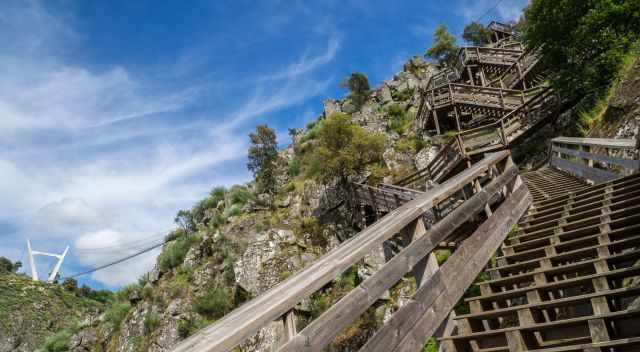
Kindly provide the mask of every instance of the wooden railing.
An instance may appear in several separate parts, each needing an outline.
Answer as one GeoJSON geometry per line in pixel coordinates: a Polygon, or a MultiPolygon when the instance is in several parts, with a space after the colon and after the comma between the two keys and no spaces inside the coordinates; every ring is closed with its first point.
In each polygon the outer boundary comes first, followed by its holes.
{"type": "Polygon", "coordinates": [[[464,66],[477,63],[484,64],[510,66],[517,62],[522,55],[523,52],[520,50],[503,48],[483,47],[462,47],[459,52],[459,61],[464,66]]]}
{"type": "Polygon", "coordinates": [[[512,33],[513,31],[513,27],[507,24],[495,21],[492,21],[488,26],[489,29],[495,31],[499,31],[507,33],[512,33]]]}
{"type": "Polygon", "coordinates": [[[471,155],[493,150],[507,147],[513,141],[528,130],[532,128],[548,117],[555,105],[549,103],[554,97],[553,91],[547,87],[541,87],[522,92],[524,93],[526,102],[497,121],[484,126],[460,132],[457,136],[462,147],[462,153],[466,155],[471,155]],[[531,112],[535,112],[536,118],[531,112]]]}
{"type": "Polygon", "coordinates": [[[424,192],[417,190],[396,185],[380,184],[378,187],[360,183],[352,183],[352,198],[358,203],[371,205],[377,212],[385,213],[395,209],[412,200],[424,192]]]}
{"type": "Polygon", "coordinates": [[[638,172],[640,168],[640,162],[638,152],[638,140],[634,139],[577,138],[565,137],[552,138],[551,156],[550,165],[574,175],[595,183],[607,182],[623,176],[638,172]]]}
{"type": "Polygon", "coordinates": [[[447,84],[426,92],[426,101],[432,109],[437,109],[459,103],[506,110],[513,110],[524,104],[528,95],[519,90],[506,89],[491,87],[485,87],[460,84],[447,84]]]}
{"type": "Polygon", "coordinates": [[[488,155],[481,161],[437,187],[422,194],[391,212],[378,221],[325,255],[309,266],[265,293],[239,307],[223,318],[186,339],[175,348],[174,352],[216,352],[229,351],[272,321],[283,321],[287,334],[277,351],[321,351],[354,322],[390,288],[408,274],[415,276],[418,288],[408,304],[399,308],[360,351],[419,351],[427,340],[448,314],[513,226],[531,203],[531,197],[517,174],[517,168],[506,151],[488,155]],[[300,331],[296,331],[295,316],[292,312],[297,304],[326,285],[395,235],[404,237],[409,242],[384,265],[300,331]],[[442,267],[435,271],[427,270],[432,251],[463,224],[478,217],[483,212],[489,218],[466,239],[442,267]],[[444,202],[457,192],[470,186],[476,193],[427,230],[423,218],[426,212],[444,202]]]}
{"type": "Polygon", "coordinates": [[[536,52],[528,51],[522,54],[516,61],[499,76],[488,84],[489,86],[513,89],[520,81],[524,80],[539,60],[539,56],[536,52]]]}
{"type": "Polygon", "coordinates": [[[433,89],[440,86],[450,83],[454,83],[459,81],[461,77],[459,70],[456,68],[447,67],[432,76],[429,80],[427,85],[427,89],[433,89]]]}
{"type": "Polygon", "coordinates": [[[425,168],[394,182],[394,185],[422,191],[426,190],[426,179],[439,183],[461,162],[467,159],[462,151],[458,138],[451,138],[438,152],[425,168]]]}

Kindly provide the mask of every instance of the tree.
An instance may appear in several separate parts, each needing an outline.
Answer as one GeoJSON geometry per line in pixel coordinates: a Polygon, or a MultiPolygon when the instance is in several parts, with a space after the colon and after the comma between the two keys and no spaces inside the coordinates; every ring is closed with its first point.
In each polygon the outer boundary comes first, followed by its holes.
{"type": "Polygon", "coordinates": [[[464,29],[462,37],[467,42],[475,46],[482,46],[487,45],[489,42],[490,44],[492,32],[486,27],[480,23],[474,21],[466,25],[464,29]]]}
{"type": "Polygon", "coordinates": [[[0,273],[11,273],[16,272],[22,267],[22,263],[19,261],[14,262],[16,263],[10,262],[12,261],[5,257],[0,257],[0,273]]]}
{"type": "Polygon", "coordinates": [[[63,281],[62,286],[65,290],[66,290],[70,292],[75,292],[78,288],[77,284],[77,280],[76,280],[72,278],[67,278],[63,281]]]}
{"type": "Polygon", "coordinates": [[[174,220],[175,223],[187,233],[194,232],[196,229],[196,225],[193,217],[193,213],[188,210],[179,210],[174,220]]]}
{"type": "Polygon", "coordinates": [[[637,44],[640,37],[640,1],[604,0],[532,0],[524,15],[524,41],[529,48],[539,49],[540,62],[546,70],[555,90],[567,98],[585,97],[587,101],[594,101],[606,91],[618,74],[626,56],[637,44]]]}
{"type": "Polygon", "coordinates": [[[350,93],[348,97],[352,100],[357,107],[361,106],[365,103],[367,98],[370,93],[370,87],[367,76],[365,74],[358,72],[354,72],[341,83],[341,87],[350,89],[350,93]]]}
{"type": "Polygon", "coordinates": [[[260,192],[272,194],[276,193],[276,162],[278,157],[276,135],[275,131],[266,125],[257,125],[255,133],[249,133],[251,144],[248,153],[249,161],[247,167],[253,174],[256,179],[257,185],[260,192]]]}
{"type": "Polygon", "coordinates": [[[386,142],[384,135],[370,133],[358,125],[352,122],[350,116],[343,113],[334,113],[320,122],[317,144],[309,154],[305,155],[303,162],[305,172],[310,176],[326,184],[332,182],[337,179],[343,186],[347,185],[351,176],[361,174],[367,166],[381,161],[386,142]]]}
{"type": "Polygon", "coordinates": [[[441,65],[451,67],[455,66],[457,59],[457,55],[459,48],[456,44],[456,40],[454,36],[448,32],[447,27],[442,24],[435,29],[433,44],[426,52],[426,56],[436,61],[441,65]]]}

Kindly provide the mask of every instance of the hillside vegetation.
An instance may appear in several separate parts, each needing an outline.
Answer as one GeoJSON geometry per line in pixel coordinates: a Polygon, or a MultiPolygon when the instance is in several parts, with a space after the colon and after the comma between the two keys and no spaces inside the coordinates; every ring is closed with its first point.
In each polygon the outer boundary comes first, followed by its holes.
{"type": "MultiPolygon", "coordinates": [[[[170,234],[153,270],[137,282],[122,289],[105,303],[104,312],[98,318],[77,322],[72,319],[61,321],[55,316],[86,317],[93,304],[55,286],[25,283],[34,295],[46,295],[69,303],[72,314],[51,309],[52,314],[42,318],[50,326],[42,327],[33,343],[42,342],[42,351],[169,351],[173,345],[286,279],[358,232],[362,224],[356,224],[348,192],[350,182],[376,184],[397,179],[427,165],[445,138],[424,135],[416,118],[419,101],[418,92],[435,72],[451,63],[456,56],[457,44],[444,26],[439,26],[434,36],[434,46],[427,50],[431,64],[420,57],[412,57],[399,73],[372,89],[364,73],[354,72],[341,84],[350,91],[341,100],[325,100],[322,114],[304,128],[289,129],[292,144],[278,151],[275,131],[264,124],[249,135],[248,168],[255,176],[254,181],[228,188],[215,187],[190,209],[180,210],[175,219],[177,228],[170,234]],[[54,331],[59,332],[45,342],[44,337],[54,331]]],[[[578,111],[591,112],[607,94],[630,66],[629,61],[638,39],[638,1],[568,1],[534,0],[517,26],[531,47],[540,49],[553,86],[568,100],[582,98],[581,110],[575,109],[564,117],[567,126],[579,124],[578,111]],[[598,45],[585,45],[594,40],[598,45]]],[[[391,289],[387,295],[368,310],[331,345],[330,351],[356,351],[381,323],[408,300],[416,289],[416,281],[407,278],[391,289]]],[[[302,328],[369,275],[384,262],[384,252],[373,253],[297,306],[298,330],[302,328]]],[[[236,350],[242,351],[268,351],[284,337],[282,326],[274,323],[260,331],[236,350]]],[[[518,153],[525,155],[542,155],[548,138],[559,131],[553,125],[538,134],[539,143],[527,143],[518,153]]],[[[486,32],[475,22],[465,30],[465,40],[478,45],[486,42],[486,32]]],[[[26,288],[13,285],[9,297],[19,297],[26,288]]],[[[14,300],[6,314],[12,317],[21,309],[14,300]]],[[[15,333],[21,329],[14,318],[6,330],[15,333]]],[[[425,350],[437,350],[436,341],[430,341],[425,350]]],[[[26,311],[26,322],[40,318],[26,311]]],[[[11,280],[27,280],[9,273],[11,280]]]]}
{"type": "MultiPolygon", "coordinates": [[[[102,303],[92,299],[79,297],[65,290],[62,286],[40,282],[35,282],[26,276],[3,271],[0,275],[0,352],[15,351],[32,352],[41,346],[45,345],[47,339],[55,333],[70,335],[72,331],[78,331],[82,324],[86,324],[90,319],[96,319],[100,311],[103,307],[102,303]]],[[[53,346],[47,350],[54,351],[65,351],[66,349],[53,346]]],[[[50,345],[55,342],[51,339],[50,345]]]]}

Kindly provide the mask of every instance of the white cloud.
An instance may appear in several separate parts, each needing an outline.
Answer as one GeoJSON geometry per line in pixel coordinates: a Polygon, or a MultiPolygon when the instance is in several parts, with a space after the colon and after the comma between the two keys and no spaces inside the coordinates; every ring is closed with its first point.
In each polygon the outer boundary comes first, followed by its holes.
{"type": "Polygon", "coordinates": [[[45,232],[51,237],[60,236],[69,229],[76,229],[97,224],[99,220],[99,215],[97,211],[89,206],[85,200],[80,198],[63,198],[62,200],[49,203],[38,210],[32,221],[32,231],[39,232],[45,232]]]}
{"type": "Polygon", "coordinates": [[[321,66],[331,62],[334,58],[340,47],[340,41],[335,33],[329,39],[326,50],[323,54],[313,57],[309,57],[308,52],[298,61],[292,64],[281,71],[274,73],[258,77],[258,81],[267,80],[275,80],[290,79],[298,77],[316,69],[321,66]]]}
{"type": "MultiPolygon", "coordinates": [[[[63,20],[46,12],[36,0],[0,12],[0,40],[17,44],[0,47],[0,176],[0,197],[7,200],[0,205],[0,225],[7,223],[18,229],[1,251],[14,255],[22,250],[26,237],[33,238],[41,250],[56,250],[65,243],[73,244],[67,264],[76,262],[91,267],[132,253],[139,245],[116,251],[89,252],[91,248],[137,243],[171,228],[176,210],[189,207],[215,185],[241,182],[247,178],[246,171],[225,170],[222,177],[215,171],[246,156],[246,131],[262,115],[299,104],[321,93],[333,82],[333,78],[314,79],[313,73],[334,59],[341,45],[337,36],[329,36],[326,48],[316,56],[304,55],[297,61],[271,73],[263,73],[261,81],[247,80],[246,96],[236,102],[236,108],[225,106],[227,112],[218,116],[207,116],[208,112],[191,113],[190,109],[208,89],[219,89],[219,85],[196,85],[186,79],[168,87],[157,77],[150,77],[115,63],[100,70],[69,61],[63,53],[81,44],[69,18],[63,20]],[[172,118],[167,121],[161,119],[168,115],[172,118]]],[[[159,251],[155,250],[118,266],[94,273],[92,278],[112,287],[133,281],[151,267],[159,251]]],[[[81,269],[75,266],[62,268],[66,274],[81,269]]]]}

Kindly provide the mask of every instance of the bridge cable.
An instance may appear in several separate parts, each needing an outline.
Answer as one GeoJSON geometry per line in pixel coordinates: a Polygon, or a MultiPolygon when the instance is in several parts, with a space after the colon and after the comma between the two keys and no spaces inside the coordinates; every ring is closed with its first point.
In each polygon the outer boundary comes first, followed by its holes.
{"type": "Polygon", "coordinates": [[[154,249],[158,248],[170,241],[164,240],[163,242],[146,248],[140,251],[114,261],[83,272],[73,274],[65,277],[68,278],[74,278],[92,273],[112,266],[116,265],[133,258],[143,254],[149,252],[154,249]]]}

